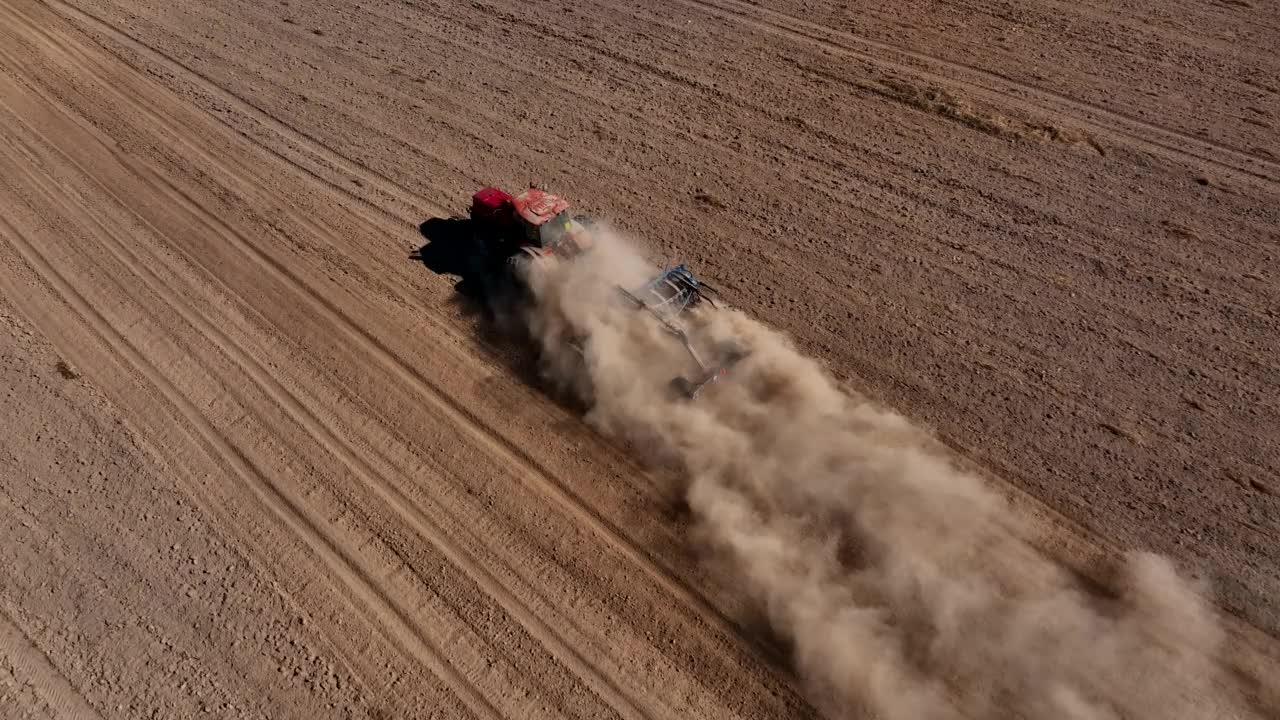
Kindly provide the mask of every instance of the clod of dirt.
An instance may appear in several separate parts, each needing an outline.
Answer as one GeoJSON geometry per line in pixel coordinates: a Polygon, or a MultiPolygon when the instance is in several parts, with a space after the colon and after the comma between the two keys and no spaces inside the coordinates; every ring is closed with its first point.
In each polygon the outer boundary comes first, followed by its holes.
{"type": "Polygon", "coordinates": [[[927,112],[932,113],[988,134],[999,137],[1022,137],[1021,133],[1012,126],[1012,121],[1005,116],[984,113],[975,109],[972,105],[943,89],[935,87],[921,87],[896,78],[881,81],[879,86],[867,86],[870,90],[886,97],[927,112]]]}
{"type": "Polygon", "coordinates": [[[1201,240],[1200,235],[1194,230],[1184,225],[1166,220],[1162,220],[1161,225],[1165,227],[1171,234],[1190,240],[1201,240]]]}
{"type": "Polygon", "coordinates": [[[71,368],[65,361],[60,360],[56,363],[55,367],[58,373],[65,379],[72,380],[80,378],[80,374],[71,368]]]}
{"type": "Polygon", "coordinates": [[[694,195],[695,202],[700,206],[706,208],[723,209],[727,209],[727,204],[718,198],[708,193],[700,192],[694,195]]]}
{"type": "Polygon", "coordinates": [[[1099,424],[1101,428],[1116,436],[1137,444],[1141,444],[1141,439],[1136,433],[1116,424],[1108,422],[1103,422],[1099,424]]]}

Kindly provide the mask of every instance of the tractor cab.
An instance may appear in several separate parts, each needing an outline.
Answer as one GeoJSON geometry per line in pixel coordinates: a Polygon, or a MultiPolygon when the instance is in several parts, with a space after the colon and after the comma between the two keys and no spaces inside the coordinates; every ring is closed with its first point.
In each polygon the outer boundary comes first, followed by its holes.
{"type": "Polygon", "coordinates": [[[525,243],[543,245],[542,231],[559,216],[567,211],[569,206],[568,202],[552,194],[532,187],[513,199],[512,204],[516,219],[521,226],[525,243]]]}
{"type": "Polygon", "coordinates": [[[536,248],[546,252],[572,256],[590,247],[590,238],[582,221],[571,216],[568,203],[560,197],[539,189],[531,188],[514,197],[498,188],[488,187],[475,193],[472,199],[471,216],[481,234],[497,240],[509,253],[521,248],[536,248]]]}
{"type": "Polygon", "coordinates": [[[571,215],[568,202],[558,196],[532,187],[513,199],[513,207],[519,224],[522,228],[524,242],[558,254],[571,256],[590,248],[590,239],[582,222],[571,215]]]}

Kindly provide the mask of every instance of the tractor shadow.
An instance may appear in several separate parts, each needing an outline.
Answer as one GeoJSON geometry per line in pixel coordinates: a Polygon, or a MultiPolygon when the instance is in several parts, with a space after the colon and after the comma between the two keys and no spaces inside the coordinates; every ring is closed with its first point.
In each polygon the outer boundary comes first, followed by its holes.
{"type": "Polygon", "coordinates": [[[454,287],[461,297],[469,301],[472,310],[488,312],[490,303],[484,292],[482,279],[474,267],[475,249],[472,220],[464,217],[436,218],[427,219],[419,225],[419,231],[427,242],[410,255],[410,259],[421,262],[436,275],[450,275],[460,278],[454,287]]]}
{"type": "MultiPolygon", "coordinates": [[[[454,301],[459,303],[470,330],[486,358],[505,371],[506,381],[512,380],[552,402],[574,419],[565,421],[565,426],[552,428],[558,433],[577,433],[584,427],[583,418],[591,410],[588,403],[546,377],[541,366],[536,343],[508,297],[490,295],[486,290],[493,285],[483,276],[483,264],[477,262],[477,252],[472,221],[467,217],[430,218],[419,225],[419,230],[426,242],[409,256],[412,261],[420,262],[434,274],[456,277],[454,301]]],[[[686,527],[691,515],[679,485],[669,483],[655,489],[662,518],[674,527],[686,527]]],[[[591,432],[595,442],[614,451],[631,450],[624,441],[606,439],[591,432]]]]}
{"type": "Polygon", "coordinates": [[[410,260],[420,262],[433,273],[459,278],[454,286],[456,297],[471,324],[471,328],[487,356],[524,386],[550,398],[563,408],[580,415],[587,410],[554,389],[541,373],[533,343],[521,321],[516,317],[509,298],[491,295],[488,290],[490,286],[483,274],[483,266],[478,260],[472,220],[463,216],[427,219],[419,225],[419,231],[427,242],[409,256],[410,260]]]}

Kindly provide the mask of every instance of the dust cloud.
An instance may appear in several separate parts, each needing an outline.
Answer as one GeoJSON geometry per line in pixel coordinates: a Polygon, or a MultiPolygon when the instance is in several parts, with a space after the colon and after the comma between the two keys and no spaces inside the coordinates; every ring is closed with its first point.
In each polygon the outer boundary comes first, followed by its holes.
{"type": "Polygon", "coordinates": [[[1029,545],[1003,498],[951,463],[922,432],[898,415],[843,391],[818,363],[798,353],[786,337],[731,309],[701,313],[689,322],[709,348],[732,338],[752,352],[728,377],[690,403],[668,392],[670,379],[692,371],[690,360],[652,318],[619,302],[614,283],[636,288],[658,270],[617,233],[597,229],[597,246],[589,256],[530,274],[528,280],[538,301],[524,320],[541,347],[546,376],[587,403],[589,420],[600,430],[641,446],[645,456],[680,467],[701,540],[733,571],[788,649],[811,698],[828,717],[918,720],[1003,717],[1087,719],[1248,717],[1244,704],[1221,689],[1218,654],[1223,638],[1201,589],[1180,577],[1166,560],[1147,553],[1127,557],[1117,597],[1098,597],[1029,545]],[[580,339],[582,352],[571,349],[571,338],[580,339]]]}

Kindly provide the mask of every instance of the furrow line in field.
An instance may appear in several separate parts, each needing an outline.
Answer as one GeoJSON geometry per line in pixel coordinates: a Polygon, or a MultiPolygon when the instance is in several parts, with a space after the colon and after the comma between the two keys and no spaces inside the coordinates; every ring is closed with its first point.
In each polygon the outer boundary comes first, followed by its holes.
{"type": "MultiPolygon", "coordinates": [[[[301,169],[316,178],[317,181],[360,202],[368,202],[339,184],[322,178],[315,172],[301,166],[297,163],[281,156],[273,148],[261,146],[266,150],[280,157],[283,161],[301,169]]],[[[454,337],[458,337],[456,327],[439,322],[437,317],[438,313],[432,307],[420,302],[414,302],[410,295],[402,294],[403,301],[425,311],[424,315],[432,320],[438,329],[454,337]]],[[[292,215],[301,223],[308,227],[316,236],[332,238],[332,234],[303,217],[292,215]]],[[[903,189],[901,191],[927,205],[942,207],[942,204],[925,194],[903,189]]],[[[200,147],[190,146],[192,151],[207,157],[211,162],[218,164],[217,159],[207,155],[200,147]]],[[[993,258],[978,251],[969,249],[965,251],[990,262],[993,258]]],[[[986,331],[990,329],[981,325],[962,320],[967,326],[972,326],[983,331],[985,335],[990,336],[986,331]]],[[[340,242],[332,241],[330,247],[339,252],[345,252],[340,242]]],[[[1128,309],[1116,305],[1119,312],[1127,316],[1133,314],[1128,309]]],[[[424,206],[442,212],[444,211],[430,203],[423,203],[424,206]]],[[[1088,257],[1088,253],[1072,250],[1083,257],[1088,257]]],[[[178,141],[186,144],[179,134],[174,136],[178,141]]],[[[409,193],[403,186],[396,186],[404,192],[409,193]]],[[[383,18],[392,22],[400,22],[392,18],[383,18]]],[[[481,342],[473,338],[470,342],[481,342]]],[[[871,182],[868,176],[864,181],[871,182]]],[[[767,110],[760,110],[768,115],[767,110]]],[[[145,106],[139,106],[145,111],[145,106]]],[[[836,138],[828,138],[837,141],[836,138]]]]}
{"type": "MultiPolygon", "coordinates": [[[[548,469],[499,433],[357,323],[350,316],[276,258],[243,238],[237,238],[237,245],[248,258],[259,264],[275,277],[304,291],[322,315],[332,318],[345,335],[366,349],[445,417],[510,466],[519,469],[519,476],[550,495],[570,514],[602,538],[712,626],[728,636],[739,636],[736,625],[704,597],[672,573],[647,551],[634,545],[616,526],[588,506],[548,469]]],[[[86,15],[91,22],[129,45],[139,47],[176,71],[203,77],[159,52],[142,44],[95,17],[86,15]]],[[[284,135],[300,143],[319,144],[253,107],[251,111],[284,135]]],[[[209,90],[229,102],[242,103],[239,98],[215,86],[209,90]]],[[[396,188],[395,182],[382,178],[396,188]]],[[[337,159],[350,163],[339,154],[337,159]]],[[[62,0],[48,0],[63,5],[62,0]]]]}
{"type": "Polygon", "coordinates": [[[284,483],[273,481],[246,453],[216,429],[189,398],[84,295],[69,281],[39,249],[6,219],[0,217],[0,230],[5,230],[11,244],[28,266],[64,300],[99,340],[108,345],[168,401],[186,420],[185,432],[212,457],[224,463],[239,482],[315,553],[333,575],[346,585],[388,640],[451,687],[455,694],[478,717],[498,718],[502,716],[464,676],[442,659],[442,653],[412,620],[410,612],[396,602],[375,577],[392,577],[397,573],[371,569],[330,525],[310,512],[303,498],[299,497],[284,483]]]}
{"type": "MultiPolygon", "coordinates": [[[[117,83],[102,75],[93,60],[80,50],[60,41],[43,28],[32,25],[30,31],[44,40],[49,51],[58,54],[83,77],[96,79],[99,88],[147,118],[166,131],[168,140],[191,156],[202,160],[225,175],[223,187],[250,200],[262,201],[257,207],[276,209],[315,237],[326,240],[330,249],[350,257],[349,246],[329,228],[286,204],[279,203],[264,177],[252,167],[238,160],[234,154],[218,155],[203,145],[193,142],[174,122],[158,112],[126,83],[117,83]]],[[[375,212],[356,216],[376,238],[386,230],[375,218],[396,219],[388,211],[357,195],[338,183],[323,177],[319,172],[286,157],[274,148],[238,134],[236,140],[248,140],[254,147],[272,155],[286,170],[300,172],[323,189],[340,193],[375,212]]],[[[399,299],[423,313],[435,330],[462,344],[474,346],[483,342],[460,332],[457,327],[444,321],[435,307],[414,299],[412,293],[401,293],[399,299]]],[[[51,104],[59,104],[38,87],[29,83],[30,88],[51,104]]],[[[446,212],[432,203],[424,202],[425,206],[439,212],[446,212]]]]}
{"type": "MultiPolygon", "coordinates": [[[[124,267],[130,268],[191,326],[197,328],[259,385],[265,394],[280,406],[326,450],[342,462],[416,532],[438,550],[452,564],[471,578],[513,618],[523,626],[553,655],[587,683],[601,699],[615,708],[624,717],[647,717],[636,702],[611,679],[601,674],[597,668],[486,568],[461,544],[450,538],[444,530],[386,477],[377,470],[301,401],[280,383],[249,353],[213,323],[183,303],[168,284],[150,268],[156,264],[165,264],[161,257],[141,258],[94,220],[103,238],[110,238],[109,253],[124,267]]],[[[212,218],[160,184],[152,182],[151,187],[177,206],[182,206],[193,219],[215,234],[225,236],[229,228],[216,228],[211,225],[212,218]]],[[[105,192],[123,207],[128,207],[105,183],[95,180],[105,192]]],[[[89,178],[93,176],[72,158],[63,156],[89,178]]],[[[537,594],[531,585],[521,589],[524,593],[537,594]]],[[[543,599],[544,611],[554,611],[553,606],[543,599]]],[[[161,238],[163,233],[153,228],[161,238]]]]}
{"type": "Polygon", "coordinates": [[[11,674],[16,682],[21,683],[55,718],[71,720],[100,720],[101,716],[63,675],[44,652],[21,630],[1,605],[0,608],[0,669],[11,674]]]}
{"type": "Polygon", "coordinates": [[[678,0],[683,4],[784,37],[805,41],[831,51],[943,85],[958,85],[975,94],[1067,118],[1101,135],[1119,136],[1140,147],[1213,165],[1272,183],[1280,183],[1280,163],[1240,149],[1156,124],[1089,102],[1016,80],[993,71],[826,27],[757,5],[736,0],[678,0]],[[952,76],[914,66],[910,62],[952,71],[952,76]],[[1021,95],[999,87],[999,83],[1026,94],[1021,95]],[[886,59],[884,53],[897,54],[902,60],[886,59]]]}
{"type": "MultiPolygon", "coordinates": [[[[212,96],[231,104],[299,146],[312,149],[315,153],[341,170],[380,190],[393,199],[413,198],[412,194],[393,180],[372,169],[353,161],[306,133],[286,124],[239,96],[224,89],[197,71],[162,51],[144,43],[86,10],[69,4],[63,0],[44,0],[55,13],[70,21],[79,18],[87,24],[98,29],[122,44],[149,56],[178,75],[189,77],[212,96]],[[54,5],[67,12],[58,12],[54,5]]],[[[363,198],[346,193],[377,213],[400,222],[409,222],[413,212],[399,214],[363,198]]],[[[40,25],[28,21],[34,28],[40,25]]]]}

